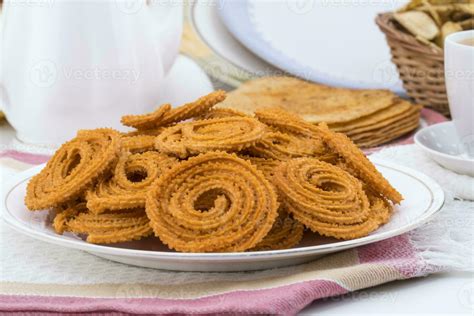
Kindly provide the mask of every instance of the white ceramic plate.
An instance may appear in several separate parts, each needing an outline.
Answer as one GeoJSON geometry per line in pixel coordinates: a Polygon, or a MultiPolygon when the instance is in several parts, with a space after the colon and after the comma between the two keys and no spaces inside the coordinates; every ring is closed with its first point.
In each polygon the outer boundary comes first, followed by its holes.
{"type": "Polygon", "coordinates": [[[229,32],[222,22],[218,14],[222,8],[218,5],[210,5],[208,0],[189,1],[189,19],[197,34],[212,52],[214,54],[223,58],[225,61],[234,65],[243,71],[247,71],[254,74],[266,74],[270,75],[278,72],[272,66],[251,52],[236,39],[229,32]]]}
{"type": "Polygon", "coordinates": [[[430,178],[416,171],[393,164],[380,161],[374,161],[377,167],[384,175],[403,195],[405,199],[396,209],[391,221],[366,237],[347,241],[340,241],[330,238],[323,238],[308,232],[299,247],[285,250],[236,253],[179,253],[170,251],[156,239],[151,238],[141,242],[124,243],[113,246],[108,246],[88,244],[79,237],[72,234],[58,235],[53,231],[46,211],[31,212],[26,209],[23,202],[25,193],[26,184],[31,177],[40,171],[43,166],[36,167],[15,176],[5,188],[2,198],[3,202],[3,217],[10,226],[19,232],[40,240],[61,246],[83,250],[98,256],[115,261],[138,266],[171,270],[188,271],[236,271],[257,270],[292,265],[307,262],[326,254],[371,243],[402,234],[419,226],[440,210],[444,201],[444,194],[441,188],[430,178]]]}
{"type": "Polygon", "coordinates": [[[276,68],[264,61],[249,50],[230,34],[226,27],[223,24],[218,13],[221,8],[217,2],[209,2],[209,0],[198,0],[194,1],[186,1],[184,13],[184,33],[182,41],[182,52],[194,60],[212,77],[217,81],[213,83],[221,88],[227,89],[237,87],[244,82],[259,76],[282,74],[282,70],[276,68]]]}
{"type": "Polygon", "coordinates": [[[396,10],[408,1],[404,0],[384,1],[343,1],[311,0],[298,1],[294,0],[252,1],[247,0],[235,1],[219,0],[219,13],[223,22],[234,36],[254,53],[275,66],[304,79],[336,86],[342,86],[352,88],[387,88],[403,95],[404,91],[395,66],[391,61],[390,51],[383,34],[375,23],[375,18],[378,13],[396,10]]]}
{"type": "Polygon", "coordinates": [[[457,173],[474,177],[474,159],[468,157],[462,145],[458,140],[453,122],[451,121],[430,126],[422,129],[416,133],[414,139],[416,144],[428,155],[435,161],[442,166],[457,173]]]}

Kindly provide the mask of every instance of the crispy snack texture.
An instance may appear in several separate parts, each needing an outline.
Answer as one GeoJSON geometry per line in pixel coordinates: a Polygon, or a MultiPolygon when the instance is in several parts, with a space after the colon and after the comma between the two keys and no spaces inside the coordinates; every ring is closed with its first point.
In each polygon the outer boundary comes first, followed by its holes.
{"type": "Polygon", "coordinates": [[[86,241],[90,243],[105,244],[123,242],[141,239],[152,234],[152,230],[149,224],[149,220],[144,210],[145,209],[123,210],[119,212],[96,214],[90,213],[83,202],[69,207],[56,215],[53,221],[53,227],[58,234],[69,232],[87,236],[86,241]]]}
{"type": "Polygon", "coordinates": [[[347,121],[356,119],[387,107],[391,105],[396,95],[387,90],[357,90],[341,88],[336,88],[314,83],[291,77],[277,76],[273,77],[263,77],[248,81],[243,84],[237,89],[231,92],[226,100],[217,107],[230,108],[251,115],[257,110],[261,110],[273,106],[277,106],[284,110],[300,116],[307,121],[313,123],[325,122],[329,123],[347,121]]]}
{"type": "Polygon", "coordinates": [[[117,131],[110,129],[97,129],[95,130],[83,130],[79,131],[76,137],[59,148],[41,172],[31,179],[28,185],[25,200],[26,207],[31,210],[39,210],[54,207],[69,201],[79,196],[99,178],[103,174],[107,171],[116,160],[120,149],[120,135],[117,131]]]}
{"type": "Polygon", "coordinates": [[[157,152],[151,151],[139,154],[123,154],[120,158],[114,170],[113,175],[107,177],[103,177],[94,188],[89,190],[86,195],[88,209],[93,213],[97,214],[108,211],[145,207],[145,199],[148,189],[153,186],[163,172],[170,168],[177,163],[177,159],[157,152]]]}
{"type": "Polygon", "coordinates": [[[121,118],[121,123],[126,126],[133,127],[137,129],[149,129],[157,126],[166,114],[170,112],[171,108],[171,104],[164,104],[159,107],[154,111],[150,113],[141,115],[126,115],[121,118]]]}
{"type": "Polygon", "coordinates": [[[147,135],[143,134],[145,135],[128,136],[124,136],[122,139],[122,147],[123,149],[133,153],[138,153],[150,151],[154,150],[154,145],[155,139],[156,137],[152,135],[147,135]]]}
{"type": "Polygon", "coordinates": [[[200,98],[193,102],[172,109],[170,104],[165,104],[161,106],[153,112],[141,115],[127,115],[122,117],[121,121],[125,126],[134,127],[139,130],[151,129],[169,125],[198,116],[203,115],[215,105],[224,100],[226,95],[224,91],[218,90],[200,98]]]}
{"type": "MultiPolygon", "coordinates": [[[[363,147],[375,146],[392,141],[412,131],[418,127],[421,107],[401,99],[392,92],[385,90],[358,90],[343,88],[334,88],[289,77],[280,76],[276,77],[263,77],[248,81],[232,92],[215,110],[225,112],[240,111],[249,115],[253,115],[273,107],[277,107],[284,111],[297,115],[309,123],[314,124],[326,123],[333,130],[346,133],[358,146],[363,147]],[[383,128],[390,126],[404,126],[404,128],[393,129],[388,135],[383,128]],[[369,134],[372,140],[361,139],[361,133],[369,134]],[[416,124],[407,125],[414,119],[416,124]],[[379,137],[382,133],[386,137],[379,137]]],[[[452,32],[453,28],[446,26],[446,32],[452,32]]],[[[427,15],[423,12],[415,12],[416,15],[427,15]]],[[[414,29],[421,29],[416,24],[414,29]]]]}
{"type": "Polygon", "coordinates": [[[359,181],[343,170],[330,164],[322,162],[313,158],[299,158],[281,164],[277,169],[275,177],[276,186],[283,196],[284,205],[295,218],[313,231],[320,234],[341,239],[351,239],[365,236],[379,225],[370,214],[371,210],[369,201],[359,181]]]}
{"type": "Polygon", "coordinates": [[[286,249],[291,248],[295,246],[300,242],[303,237],[304,229],[304,225],[299,222],[291,217],[289,213],[285,211],[280,211],[279,215],[273,225],[271,231],[253,248],[249,250],[254,251],[260,251],[273,250],[286,249]]]}
{"type": "Polygon", "coordinates": [[[326,147],[326,153],[318,159],[336,164],[366,184],[375,192],[397,204],[401,202],[403,198],[399,192],[386,180],[358,147],[344,134],[332,132],[325,124],[315,125],[310,124],[301,119],[278,108],[269,108],[256,112],[256,117],[261,121],[269,125],[277,128],[320,140],[322,140],[326,147]]]}
{"type": "MultiPolygon", "coordinates": [[[[345,240],[366,236],[390,220],[396,204],[404,198],[377,170],[358,147],[346,136],[333,130],[339,130],[364,143],[377,142],[417,125],[419,109],[399,99],[397,107],[386,104],[392,96],[384,91],[352,94],[363,100],[373,100],[379,96],[378,109],[360,110],[372,113],[367,117],[360,116],[347,123],[335,123],[331,126],[309,122],[281,107],[262,106],[251,115],[233,109],[213,107],[225,99],[225,92],[217,91],[175,109],[166,104],[149,114],[123,116],[122,123],[135,129],[122,133],[108,128],[79,131],[76,137],[61,146],[40,173],[28,182],[25,203],[29,210],[47,210],[51,211],[52,225],[57,234],[69,233],[76,234],[90,243],[103,244],[134,241],[147,237],[146,241],[166,245],[171,251],[188,252],[224,252],[267,251],[292,248],[318,234],[345,240]],[[373,133],[372,126],[377,126],[379,134],[373,133]]],[[[309,92],[322,91],[327,96],[340,90],[320,87],[309,92]]],[[[333,97],[327,103],[336,102],[339,98],[333,97]]],[[[335,118],[337,113],[330,111],[329,116],[335,118]]],[[[348,99],[350,93],[339,97],[348,99]]]]}
{"type": "Polygon", "coordinates": [[[198,117],[200,119],[209,119],[222,118],[238,116],[241,117],[250,117],[250,116],[240,111],[229,108],[213,108],[198,117]]]}
{"type": "Polygon", "coordinates": [[[271,183],[273,178],[276,167],[278,167],[281,161],[280,160],[263,158],[244,155],[239,156],[248,161],[257,167],[258,170],[262,171],[266,178],[267,178],[271,183]]]}
{"type": "Polygon", "coordinates": [[[325,147],[321,139],[306,137],[293,133],[275,131],[266,133],[261,140],[247,150],[249,153],[257,157],[267,158],[272,159],[283,160],[300,157],[315,156],[319,156],[325,153],[325,147]]]}
{"type": "Polygon", "coordinates": [[[278,205],[276,191],[261,172],[249,162],[231,154],[220,152],[209,152],[180,163],[164,174],[155,187],[147,194],[146,210],[155,234],[172,249],[185,252],[223,252],[244,251],[257,245],[270,231],[277,216],[278,205]],[[195,207],[206,207],[201,211],[195,207]]]}
{"type": "Polygon", "coordinates": [[[240,151],[258,142],[264,135],[266,131],[266,126],[254,118],[234,116],[222,118],[203,120],[199,120],[191,122],[181,123],[166,129],[156,138],[155,148],[164,153],[175,155],[181,158],[185,158],[197,154],[215,150],[234,152],[240,151]]]}
{"type": "Polygon", "coordinates": [[[331,132],[325,125],[319,125],[318,129],[329,148],[340,157],[340,163],[346,171],[358,178],[368,185],[372,190],[396,204],[399,204],[403,198],[399,192],[387,181],[367,158],[363,153],[348,137],[343,134],[331,132]]]}

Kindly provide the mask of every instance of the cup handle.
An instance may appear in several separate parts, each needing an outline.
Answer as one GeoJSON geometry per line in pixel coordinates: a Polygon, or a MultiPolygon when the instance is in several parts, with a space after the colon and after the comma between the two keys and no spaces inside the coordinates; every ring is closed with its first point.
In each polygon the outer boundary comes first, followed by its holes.
{"type": "Polygon", "coordinates": [[[147,5],[150,12],[155,23],[154,22],[155,33],[159,42],[159,47],[165,48],[161,52],[161,58],[165,75],[170,70],[179,52],[179,48],[181,40],[182,29],[183,11],[182,5],[177,3],[166,5],[160,5],[160,3],[154,3],[154,1],[147,2],[147,5]]]}

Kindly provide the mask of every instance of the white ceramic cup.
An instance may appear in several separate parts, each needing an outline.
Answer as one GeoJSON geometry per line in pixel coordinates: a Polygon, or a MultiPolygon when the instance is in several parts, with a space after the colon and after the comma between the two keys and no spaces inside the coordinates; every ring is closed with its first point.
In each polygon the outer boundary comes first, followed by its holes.
{"type": "Polygon", "coordinates": [[[445,77],[451,115],[462,147],[459,152],[467,154],[470,158],[474,158],[474,46],[462,43],[470,39],[474,40],[474,30],[455,33],[450,35],[445,39],[445,77]]]}

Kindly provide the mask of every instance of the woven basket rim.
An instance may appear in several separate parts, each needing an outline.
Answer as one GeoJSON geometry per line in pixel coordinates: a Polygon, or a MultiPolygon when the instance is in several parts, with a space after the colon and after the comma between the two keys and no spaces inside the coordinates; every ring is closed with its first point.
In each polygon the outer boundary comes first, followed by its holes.
{"type": "Polygon", "coordinates": [[[385,36],[392,55],[392,61],[396,65],[406,91],[408,95],[418,103],[435,109],[444,114],[449,114],[449,110],[445,84],[444,75],[439,77],[435,75],[435,80],[415,76],[419,71],[428,72],[431,70],[444,70],[444,50],[420,42],[417,38],[402,27],[394,18],[394,12],[386,12],[376,15],[375,22],[385,36]],[[411,78],[409,74],[410,71],[414,71],[415,77],[411,78]]]}
{"type": "Polygon", "coordinates": [[[444,53],[442,49],[438,50],[434,49],[431,47],[422,43],[416,39],[413,35],[407,32],[393,26],[396,22],[394,18],[393,19],[394,13],[392,12],[387,12],[378,14],[375,20],[376,23],[385,35],[392,38],[392,39],[409,45],[411,50],[419,52],[419,53],[429,55],[438,59],[444,59],[444,53]]]}

